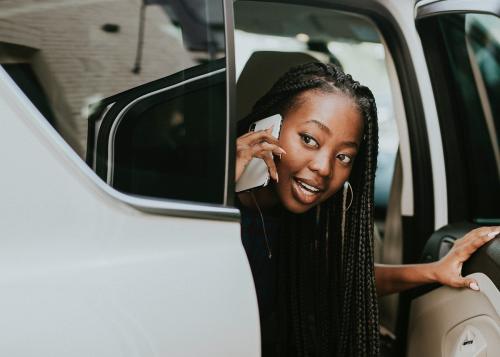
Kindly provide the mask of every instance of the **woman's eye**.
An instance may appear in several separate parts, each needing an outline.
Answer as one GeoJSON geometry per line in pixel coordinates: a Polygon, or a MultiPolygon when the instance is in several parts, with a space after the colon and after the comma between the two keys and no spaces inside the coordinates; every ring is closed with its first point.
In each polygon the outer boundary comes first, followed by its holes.
{"type": "Polygon", "coordinates": [[[348,164],[352,162],[352,158],[349,156],[345,154],[341,154],[337,155],[337,158],[341,160],[342,163],[348,164]]]}
{"type": "Polygon", "coordinates": [[[317,141],[311,136],[307,134],[300,134],[302,140],[307,146],[314,147],[319,147],[319,145],[317,141]]]}

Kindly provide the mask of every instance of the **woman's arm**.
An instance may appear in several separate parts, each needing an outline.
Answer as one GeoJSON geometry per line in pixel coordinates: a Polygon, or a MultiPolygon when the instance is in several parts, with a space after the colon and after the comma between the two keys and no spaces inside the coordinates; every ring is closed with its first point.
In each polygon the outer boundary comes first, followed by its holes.
{"type": "Polygon", "coordinates": [[[403,265],[389,265],[375,264],[375,275],[376,287],[378,295],[381,296],[403,291],[409,289],[425,284],[433,283],[437,281],[435,271],[436,269],[434,265],[436,263],[429,263],[427,264],[403,265]]]}
{"type": "Polygon", "coordinates": [[[483,227],[473,230],[460,239],[456,240],[454,245],[447,255],[440,260],[436,262],[424,264],[404,265],[383,265],[375,264],[375,278],[377,291],[379,296],[390,294],[413,288],[421,285],[435,282],[452,287],[467,287],[475,290],[479,290],[477,283],[474,279],[461,277],[461,273],[462,265],[476,250],[489,241],[497,236],[500,232],[500,227],[483,227]]]}

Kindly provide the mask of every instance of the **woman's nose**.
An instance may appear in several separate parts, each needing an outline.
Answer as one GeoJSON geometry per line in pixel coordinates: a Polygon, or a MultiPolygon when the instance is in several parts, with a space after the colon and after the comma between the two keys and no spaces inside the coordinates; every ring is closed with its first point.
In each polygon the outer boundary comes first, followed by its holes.
{"type": "Polygon", "coordinates": [[[328,177],[332,176],[333,164],[330,155],[322,154],[317,154],[314,159],[310,161],[309,167],[312,171],[317,172],[320,176],[324,177],[328,177]]]}

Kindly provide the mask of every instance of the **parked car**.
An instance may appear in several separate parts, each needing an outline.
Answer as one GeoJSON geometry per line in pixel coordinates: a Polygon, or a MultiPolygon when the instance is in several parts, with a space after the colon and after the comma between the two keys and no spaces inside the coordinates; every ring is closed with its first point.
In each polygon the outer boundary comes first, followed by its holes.
{"type": "MultiPolygon", "coordinates": [[[[315,60],[335,63],[373,90],[379,111],[380,151],[376,185],[376,261],[391,264],[426,262],[439,259],[450,249],[454,240],[478,225],[500,225],[500,0],[441,0],[360,0],[284,1],[209,0],[37,1],[0,1],[0,146],[4,162],[0,187],[2,224],[0,230],[0,355],[32,356],[260,356],[260,340],[258,306],[251,272],[240,238],[239,212],[234,203],[234,164],[237,121],[247,114],[253,104],[289,66],[315,60]]],[[[430,286],[380,299],[384,356],[459,356],[493,355],[500,350],[500,243],[497,239],[479,250],[463,268],[479,282],[481,292],[430,286]]]]}

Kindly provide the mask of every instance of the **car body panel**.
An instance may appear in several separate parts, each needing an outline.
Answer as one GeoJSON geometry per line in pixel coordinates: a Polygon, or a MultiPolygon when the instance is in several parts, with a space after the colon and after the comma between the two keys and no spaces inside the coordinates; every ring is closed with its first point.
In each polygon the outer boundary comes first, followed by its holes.
{"type": "MultiPolygon", "coordinates": [[[[35,356],[43,355],[60,356],[110,356],[115,355],[148,356],[168,355],[177,356],[223,355],[258,356],[260,341],[257,303],[251,274],[240,239],[240,229],[237,211],[214,207],[212,211],[225,219],[182,218],[168,215],[173,203],[137,198],[130,201],[120,199],[124,196],[103,183],[51,127],[4,72],[0,69],[1,150],[5,153],[2,176],[0,216],[2,217],[0,299],[2,341],[0,347],[0,355],[35,356]],[[132,203],[139,203],[147,212],[138,209],[132,203]]],[[[199,211],[211,212],[209,206],[200,206],[199,211]]]]}

